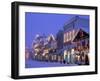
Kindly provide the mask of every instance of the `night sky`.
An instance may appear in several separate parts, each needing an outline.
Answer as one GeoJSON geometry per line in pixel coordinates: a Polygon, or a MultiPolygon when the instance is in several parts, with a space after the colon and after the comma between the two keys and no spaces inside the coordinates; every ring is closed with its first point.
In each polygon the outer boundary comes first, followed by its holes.
{"type": "MultiPolygon", "coordinates": [[[[51,34],[53,34],[55,36],[57,32],[61,29],[63,30],[63,28],[64,24],[70,20],[72,18],[76,16],[79,16],[81,18],[88,19],[89,21],[89,16],[85,15],[78,15],[74,14],[76,15],[66,14],[58,14],[44,13],[38,13],[26,12],[25,15],[25,46],[29,48],[31,48],[31,45],[33,40],[37,34],[41,35],[45,34],[47,36],[51,34]]],[[[87,27],[86,30],[89,30],[89,27],[87,27]]]]}

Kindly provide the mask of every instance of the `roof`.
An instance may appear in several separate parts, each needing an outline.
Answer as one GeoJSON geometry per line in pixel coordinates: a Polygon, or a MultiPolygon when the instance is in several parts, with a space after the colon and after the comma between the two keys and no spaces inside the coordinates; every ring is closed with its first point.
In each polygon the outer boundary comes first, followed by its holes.
{"type": "Polygon", "coordinates": [[[63,28],[64,30],[64,32],[69,31],[73,29],[77,29],[76,28],[78,29],[81,28],[85,30],[85,31],[89,33],[89,19],[88,18],[84,18],[79,16],[75,16],[73,17],[68,21],[65,23],[63,28]]]}
{"type": "MultiPolygon", "coordinates": [[[[64,43],[65,45],[66,43],[69,44],[72,42],[75,42],[81,40],[88,38],[89,38],[89,34],[85,31],[82,29],[74,29],[75,33],[73,34],[73,38],[70,38],[72,39],[64,43]]],[[[67,32],[66,31],[66,33],[67,33],[67,32]]]]}
{"type": "Polygon", "coordinates": [[[72,41],[74,42],[88,38],[89,38],[89,33],[88,33],[85,31],[81,29],[79,29],[75,35],[72,41]]]}

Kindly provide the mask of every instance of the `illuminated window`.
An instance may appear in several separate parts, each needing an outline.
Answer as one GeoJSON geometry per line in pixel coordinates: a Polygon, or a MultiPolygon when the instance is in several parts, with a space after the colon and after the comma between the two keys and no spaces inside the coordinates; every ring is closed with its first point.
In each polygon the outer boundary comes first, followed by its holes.
{"type": "Polygon", "coordinates": [[[65,44],[66,40],[65,37],[66,39],[66,34],[64,32],[64,42],[65,44]]]}
{"type": "Polygon", "coordinates": [[[67,39],[69,42],[69,33],[68,31],[67,39]]]}
{"type": "Polygon", "coordinates": [[[68,33],[66,33],[66,41],[68,41],[68,33]]]}

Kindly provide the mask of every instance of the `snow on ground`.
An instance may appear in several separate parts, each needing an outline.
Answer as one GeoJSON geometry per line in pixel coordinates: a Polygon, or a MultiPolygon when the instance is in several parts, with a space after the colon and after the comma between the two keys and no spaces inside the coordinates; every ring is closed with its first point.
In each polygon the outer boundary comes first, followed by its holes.
{"type": "Polygon", "coordinates": [[[75,64],[66,64],[58,62],[50,62],[38,61],[33,60],[29,59],[31,60],[26,60],[25,64],[26,62],[25,67],[28,68],[33,68],[46,67],[55,67],[68,66],[78,66],[75,64]]]}

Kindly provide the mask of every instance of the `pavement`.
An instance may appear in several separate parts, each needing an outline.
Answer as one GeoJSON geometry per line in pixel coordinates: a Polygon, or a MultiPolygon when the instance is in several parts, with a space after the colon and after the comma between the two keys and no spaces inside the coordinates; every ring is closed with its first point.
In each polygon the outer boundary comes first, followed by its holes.
{"type": "Polygon", "coordinates": [[[70,66],[77,66],[79,65],[73,64],[69,64],[65,63],[64,65],[64,63],[56,62],[50,62],[38,61],[30,59],[28,60],[26,60],[25,63],[25,68],[34,68],[47,67],[58,67],[67,66],[65,67],[70,66]]]}

